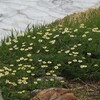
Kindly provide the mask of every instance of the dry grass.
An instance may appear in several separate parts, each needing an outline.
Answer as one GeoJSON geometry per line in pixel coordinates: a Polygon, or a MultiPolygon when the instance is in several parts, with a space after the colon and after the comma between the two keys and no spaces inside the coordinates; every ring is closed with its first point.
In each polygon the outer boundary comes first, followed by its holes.
{"type": "MultiPolygon", "coordinates": [[[[71,15],[67,16],[62,19],[58,20],[53,23],[54,25],[59,24],[63,25],[67,24],[65,25],[69,25],[73,26],[75,24],[79,24],[84,22],[84,23],[88,21],[92,21],[90,19],[94,19],[95,16],[99,14],[100,16],[100,8],[95,9],[97,8],[93,9],[86,10],[85,12],[83,12],[75,13],[71,15]]],[[[95,20],[93,20],[93,21],[94,21],[95,20]]]]}

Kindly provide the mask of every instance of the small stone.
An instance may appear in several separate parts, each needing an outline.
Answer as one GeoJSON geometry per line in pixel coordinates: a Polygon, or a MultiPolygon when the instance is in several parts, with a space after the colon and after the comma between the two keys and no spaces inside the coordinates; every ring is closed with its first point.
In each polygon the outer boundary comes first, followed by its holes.
{"type": "Polygon", "coordinates": [[[38,93],[42,90],[38,89],[36,89],[31,92],[31,97],[35,97],[33,96],[37,95],[37,93],[38,93]]]}
{"type": "Polygon", "coordinates": [[[56,76],[55,79],[60,81],[63,80],[64,80],[64,78],[59,76],[56,76]]]}

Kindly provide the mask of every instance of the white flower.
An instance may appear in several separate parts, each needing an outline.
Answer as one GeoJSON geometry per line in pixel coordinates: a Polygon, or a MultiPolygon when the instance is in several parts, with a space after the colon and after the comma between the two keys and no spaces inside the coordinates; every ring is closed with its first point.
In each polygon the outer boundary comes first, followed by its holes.
{"type": "Polygon", "coordinates": [[[16,36],[19,37],[23,37],[25,35],[20,33],[16,36]]]}
{"type": "Polygon", "coordinates": [[[46,49],[47,47],[48,46],[44,46],[43,49],[46,49]]]}
{"type": "Polygon", "coordinates": [[[56,74],[52,74],[52,76],[56,77],[57,75],[56,74]]]}
{"type": "Polygon", "coordinates": [[[32,36],[28,35],[26,36],[29,38],[32,36]]]}
{"type": "Polygon", "coordinates": [[[53,62],[49,61],[46,63],[50,64],[53,62]]]}
{"type": "Polygon", "coordinates": [[[11,45],[11,42],[6,42],[6,45],[11,45]]]}
{"type": "Polygon", "coordinates": [[[24,48],[20,48],[20,51],[24,51],[25,49],[24,48]]]}
{"type": "Polygon", "coordinates": [[[43,35],[42,38],[46,39],[47,35],[43,35]]]}
{"type": "Polygon", "coordinates": [[[50,29],[48,29],[45,31],[50,31],[50,29]]]}
{"type": "Polygon", "coordinates": [[[34,68],[36,67],[31,67],[32,70],[36,69],[34,68]]]}
{"type": "Polygon", "coordinates": [[[73,55],[75,57],[79,55],[73,55]]]}
{"type": "Polygon", "coordinates": [[[63,29],[61,28],[59,28],[59,31],[63,29]]]}
{"type": "Polygon", "coordinates": [[[86,34],[85,34],[83,35],[82,36],[82,37],[86,37],[86,34]]]}
{"type": "Polygon", "coordinates": [[[34,48],[32,47],[28,47],[28,50],[32,50],[34,48]]]}
{"type": "Polygon", "coordinates": [[[93,65],[96,67],[99,65],[97,64],[93,65]]]}
{"type": "Polygon", "coordinates": [[[16,47],[15,50],[18,50],[18,47],[16,47]]]}
{"type": "Polygon", "coordinates": [[[53,40],[48,43],[55,44],[56,40],[53,40]]]}
{"type": "Polygon", "coordinates": [[[38,41],[39,43],[43,43],[41,42],[44,40],[40,39],[38,41]]]}
{"type": "Polygon", "coordinates": [[[68,60],[68,64],[71,64],[73,62],[69,61],[68,60]]]}
{"type": "Polygon", "coordinates": [[[84,24],[80,24],[79,28],[80,27],[81,28],[85,28],[85,25],[84,24]]]}
{"type": "Polygon", "coordinates": [[[50,81],[54,81],[53,77],[52,79],[51,77],[50,81]]]}
{"type": "Polygon", "coordinates": [[[92,38],[88,38],[88,41],[92,41],[92,38]]]}
{"type": "Polygon", "coordinates": [[[56,35],[52,38],[56,38],[60,36],[59,35],[56,35]]]}
{"type": "Polygon", "coordinates": [[[10,51],[14,50],[12,49],[14,48],[9,48],[10,51]]]}
{"type": "Polygon", "coordinates": [[[91,53],[87,53],[88,56],[91,56],[91,53]]]}
{"type": "Polygon", "coordinates": [[[46,72],[46,75],[50,75],[49,71],[47,74],[46,72]]]}
{"type": "Polygon", "coordinates": [[[47,65],[41,65],[41,68],[47,68],[49,66],[47,65]]]}
{"type": "Polygon", "coordinates": [[[7,71],[5,71],[5,75],[8,75],[10,73],[7,71]]]}
{"type": "Polygon", "coordinates": [[[23,42],[22,45],[23,45],[27,42],[23,42]]]}
{"type": "Polygon", "coordinates": [[[20,60],[24,60],[24,57],[21,57],[20,60]]]}
{"type": "Polygon", "coordinates": [[[34,84],[38,84],[38,82],[36,81],[34,81],[34,84]]]}
{"type": "Polygon", "coordinates": [[[78,44],[76,45],[81,46],[83,44],[78,44]]]}
{"type": "Polygon", "coordinates": [[[45,52],[49,52],[49,50],[45,50],[45,52]]]}
{"type": "Polygon", "coordinates": [[[41,63],[46,64],[46,62],[44,61],[41,63]]]}
{"type": "Polygon", "coordinates": [[[15,43],[19,42],[15,39],[11,40],[15,43]]]}
{"type": "Polygon", "coordinates": [[[23,80],[28,80],[28,77],[22,77],[23,80]]]}
{"type": "Polygon", "coordinates": [[[17,70],[13,70],[14,74],[16,71],[17,70]]]}
{"type": "Polygon", "coordinates": [[[11,73],[11,75],[15,75],[15,73],[11,73]]]}
{"type": "Polygon", "coordinates": [[[73,62],[77,62],[77,59],[74,59],[73,62]]]}
{"type": "Polygon", "coordinates": [[[11,64],[9,65],[12,67],[15,65],[11,64]]]}
{"type": "Polygon", "coordinates": [[[69,53],[70,56],[74,54],[70,53],[69,53]]]}
{"type": "Polygon", "coordinates": [[[25,51],[28,51],[30,49],[26,48],[25,51]]]}
{"type": "Polygon", "coordinates": [[[74,32],[78,32],[78,29],[75,29],[74,32]]]}
{"type": "Polygon", "coordinates": [[[57,30],[55,29],[52,30],[53,32],[57,30]]]}
{"type": "Polygon", "coordinates": [[[95,28],[94,29],[93,27],[92,32],[100,32],[99,28],[97,27],[95,28]]]}
{"type": "Polygon", "coordinates": [[[47,34],[50,36],[53,34],[51,33],[47,34]]]}
{"type": "Polygon", "coordinates": [[[67,54],[71,51],[69,50],[65,51],[65,53],[67,54]]]}
{"type": "Polygon", "coordinates": [[[27,54],[27,57],[31,57],[33,55],[31,54],[27,54]]]}
{"type": "Polygon", "coordinates": [[[35,37],[35,36],[31,38],[33,39],[37,38],[35,37]]]}
{"type": "Polygon", "coordinates": [[[39,53],[41,51],[39,50],[35,53],[39,53]]]}
{"type": "Polygon", "coordinates": [[[29,59],[30,62],[34,60],[33,59],[29,59]]]}
{"type": "Polygon", "coordinates": [[[72,52],[73,54],[78,55],[80,53],[78,52],[72,52]]]}
{"type": "Polygon", "coordinates": [[[31,73],[31,70],[28,70],[27,73],[31,73]]]}
{"type": "Polygon", "coordinates": [[[35,74],[33,73],[30,75],[35,76],[35,74]]]}
{"type": "Polygon", "coordinates": [[[63,83],[66,81],[62,80],[59,82],[63,83]]]}
{"type": "Polygon", "coordinates": [[[86,65],[81,65],[80,68],[86,68],[88,66],[86,65]]]}
{"type": "Polygon", "coordinates": [[[65,31],[63,31],[62,34],[65,34],[65,31]]]}
{"type": "Polygon", "coordinates": [[[84,57],[82,57],[82,59],[87,59],[84,57]]]}
{"type": "Polygon", "coordinates": [[[75,35],[70,35],[70,37],[75,37],[75,35]]]}
{"type": "Polygon", "coordinates": [[[90,31],[86,31],[85,34],[88,34],[89,32],[90,31]]]}
{"type": "Polygon", "coordinates": [[[31,46],[34,44],[32,43],[28,44],[31,46]]]}
{"type": "Polygon", "coordinates": [[[41,81],[41,79],[39,78],[37,78],[37,81],[41,81]]]}
{"type": "Polygon", "coordinates": [[[60,24],[57,26],[62,27],[64,27],[60,24]]]}
{"type": "Polygon", "coordinates": [[[0,72],[4,72],[4,69],[0,69],[0,72]]]}
{"type": "Polygon", "coordinates": [[[2,73],[0,73],[0,77],[4,76],[4,74],[2,73]]]}
{"type": "Polygon", "coordinates": [[[42,59],[39,59],[38,62],[42,62],[42,59]]]}
{"type": "Polygon", "coordinates": [[[63,51],[59,51],[56,53],[61,53],[63,51]]]}
{"type": "Polygon", "coordinates": [[[59,67],[58,66],[54,66],[54,69],[59,69],[59,67]]]}
{"type": "Polygon", "coordinates": [[[28,59],[29,58],[24,58],[24,61],[27,61],[28,59]]]}
{"type": "Polygon", "coordinates": [[[44,33],[40,32],[37,32],[37,34],[42,35],[44,33]]]}
{"type": "Polygon", "coordinates": [[[5,83],[9,83],[10,81],[6,79],[5,83]]]}
{"type": "Polygon", "coordinates": [[[84,62],[82,60],[78,60],[79,64],[80,63],[84,62]]]}
{"type": "Polygon", "coordinates": [[[61,66],[61,64],[57,64],[57,66],[61,66]]]}
{"type": "Polygon", "coordinates": [[[54,73],[54,70],[50,70],[50,73],[54,73]]]}
{"type": "Polygon", "coordinates": [[[76,48],[72,47],[71,50],[74,50],[76,48]]]}
{"type": "Polygon", "coordinates": [[[50,37],[46,37],[45,39],[50,39],[50,37]]]}
{"type": "Polygon", "coordinates": [[[23,64],[18,64],[19,67],[23,66],[21,65],[23,64]]]}
{"type": "Polygon", "coordinates": [[[17,60],[16,61],[16,62],[20,62],[20,59],[19,59],[17,60]]]}
{"type": "Polygon", "coordinates": [[[74,45],[74,48],[78,47],[76,46],[78,45],[74,45]]]}

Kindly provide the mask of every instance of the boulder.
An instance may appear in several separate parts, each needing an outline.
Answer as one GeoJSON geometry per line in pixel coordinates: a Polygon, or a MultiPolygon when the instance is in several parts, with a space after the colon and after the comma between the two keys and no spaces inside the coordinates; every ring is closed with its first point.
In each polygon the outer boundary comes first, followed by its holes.
{"type": "Polygon", "coordinates": [[[45,89],[41,91],[38,93],[37,94],[37,95],[30,99],[33,100],[77,100],[75,96],[70,89],[60,88],[51,88],[49,89],[45,89]]]}

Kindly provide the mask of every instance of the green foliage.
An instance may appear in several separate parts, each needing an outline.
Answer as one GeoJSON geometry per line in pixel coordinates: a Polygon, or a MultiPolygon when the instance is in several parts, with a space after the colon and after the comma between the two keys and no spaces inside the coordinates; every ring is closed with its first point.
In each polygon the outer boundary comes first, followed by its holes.
{"type": "Polygon", "coordinates": [[[0,48],[0,85],[3,93],[4,99],[5,100],[28,100],[30,97],[30,93],[32,90],[40,88],[41,89],[52,87],[59,87],[63,81],[63,80],[59,81],[54,78],[57,76],[61,76],[67,79],[70,79],[79,78],[83,80],[100,80],[100,23],[98,22],[100,19],[100,13],[96,14],[93,13],[93,17],[91,13],[91,17],[89,20],[83,21],[80,23],[67,24],[68,20],[64,20],[63,24],[56,22],[52,24],[44,26],[39,27],[33,26],[30,30],[29,28],[25,34],[25,35],[19,33],[15,38],[12,34],[12,37],[7,39],[2,42],[2,46],[0,48]],[[48,78],[43,78],[47,76],[48,78]]]}

